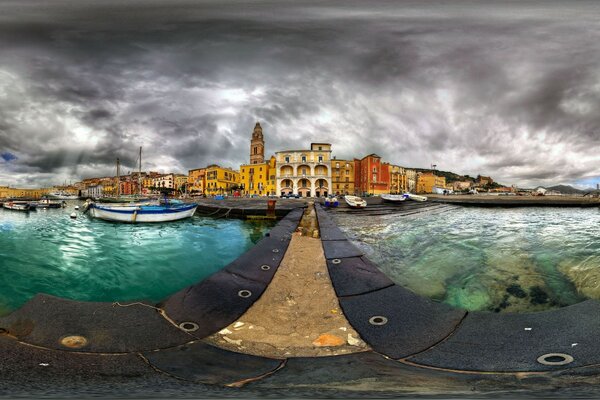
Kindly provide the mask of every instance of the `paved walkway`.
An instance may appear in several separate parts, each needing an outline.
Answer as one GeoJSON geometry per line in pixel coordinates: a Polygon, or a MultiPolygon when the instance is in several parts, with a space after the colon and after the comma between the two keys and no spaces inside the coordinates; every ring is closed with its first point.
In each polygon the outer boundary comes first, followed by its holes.
{"type": "Polygon", "coordinates": [[[354,353],[369,350],[367,346],[351,326],[343,314],[330,280],[319,234],[314,205],[310,204],[307,209],[297,231],[293,236],[287,251],[279,268],[271,283],[263,294],[242,317],[218,333],[208,337],[205,341],[222,348],[249,354],[271,357],[295,357],[328,356],[354,353]]]}

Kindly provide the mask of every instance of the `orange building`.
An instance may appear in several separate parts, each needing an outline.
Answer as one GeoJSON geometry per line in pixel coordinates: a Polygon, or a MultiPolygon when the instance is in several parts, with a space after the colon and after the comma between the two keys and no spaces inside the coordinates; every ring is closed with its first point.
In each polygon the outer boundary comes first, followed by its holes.
{"type": "Polygon", "coordinates": [[[354,160],[355,166],[355,192],[359,195],[367,195],[365,194],[376,195],[389,193],[390,189],[390,164],[388,163],[382,162],[381,157],[375,154],[371,154],[359,160],[357,159],[354,160]]]}

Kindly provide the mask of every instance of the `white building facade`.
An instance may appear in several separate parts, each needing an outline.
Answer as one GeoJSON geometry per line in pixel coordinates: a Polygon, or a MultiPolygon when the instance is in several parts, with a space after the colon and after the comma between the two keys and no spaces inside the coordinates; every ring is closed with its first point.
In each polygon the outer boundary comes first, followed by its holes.
{"type": "Polygon", "coordinates": [[[297,194],[303,197],[321,197],[326,196],[331,193],[332,189],[331,160],[331,144],[327,143],[311,143],[311,150],[295,150],[281,151],[276,153],[276,190],[277,195],[290,194],[297,194]]]}

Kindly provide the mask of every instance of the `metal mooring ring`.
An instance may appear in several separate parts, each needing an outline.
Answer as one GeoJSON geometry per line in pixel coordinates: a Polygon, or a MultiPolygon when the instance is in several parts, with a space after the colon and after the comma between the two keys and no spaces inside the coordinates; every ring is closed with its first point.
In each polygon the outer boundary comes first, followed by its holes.
{"type": "Polygon", "coordinates": [[[562,353],[549,353],[541,356],[537,358],[537,362],[544,365],[553,366],[558,366],[565,365],[569,364],[574,361],[574,358],[570,355],[562,353]]]}
{"type": "Polygon", "coordinates": [[[266,265],[262,265],[261,268],[260,266],[261,270],[266,271],[270,270],[271,267],[270,266],[265,264],[266,265]]]}
{"type": "Polygon", "coordinates": [[[385,325],[388,321],[388,320],[386,317],[382,316],[374,316],[369,319],[369,323],[372,325],[381,326],[381,325],[385,325]]]}
{"type": "Polygon", "coordinates": [[[252,294],[252,292],[248,290],[240,290],[237,295],[243,298],[247,298],[251,296],[252,294]]]}
{"type": "Polygon", "coordinates": [[[333,259],[331,262],[336,265],[341,263],[341,260],[339,259],[333,259]]]}
{"type": "Polygon", "coordinates": [[[185,321],[187,322],[183,322],[178,325],[181,329],[187,332],[193,332],[198,330],[199,329],[199,325],[193,322],[185,321]]]}
{"type": "Polygon", "coordinates": [[[280,250],[276,248],[271,251],[274,253],[278,253],[279,251],[280,250]]]}

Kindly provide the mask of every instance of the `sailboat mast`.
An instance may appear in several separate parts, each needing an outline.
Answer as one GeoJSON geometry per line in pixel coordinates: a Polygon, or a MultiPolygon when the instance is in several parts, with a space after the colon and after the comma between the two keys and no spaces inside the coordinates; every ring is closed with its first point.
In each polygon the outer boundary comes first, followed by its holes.
{"type": "Polygon", "coordinates": [[[140,146],[139,153],[139,164],[138,183],[138,194],[140,195],[142,194],[141,177],[141,172],[142,154],[142,146],[140,146]]]}
{"type": "Polygon", "coordinates": [[[119,169],[120,167],[119,158],[117,158],[117,197],[120,197],[120,173],[119,169]]]}

